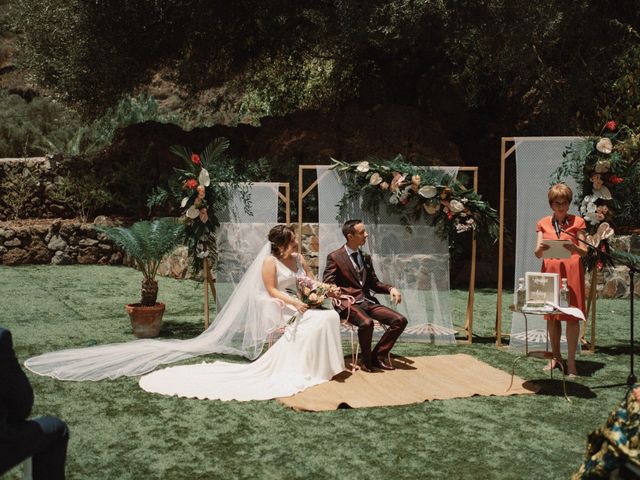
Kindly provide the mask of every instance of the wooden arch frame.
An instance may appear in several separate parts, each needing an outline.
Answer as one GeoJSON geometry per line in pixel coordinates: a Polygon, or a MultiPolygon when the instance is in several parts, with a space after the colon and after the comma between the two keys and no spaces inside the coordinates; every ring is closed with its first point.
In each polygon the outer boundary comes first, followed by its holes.
{"type": "MultiPolygon", "coordinates": [[[[473,312],[475,289],[476,263],[477,247],[477,240],[474,233],[472,238],[471,257],[471,267],[469,283],[469,291],[465,319],[465,324],[463,329],[466,333],[466,340],[458,341],[460,343],[472,343],[473,333],[473,312]]],[[[304,189],[304,172],[307,170],[315,170],[319,167],[325,167],[328,165],[299,165],[298,186],[298,235],[301,236],[303,221],[303,201],[306,196],[318,186],[318,179],[316,179],[308,186],[304,189]]],[[[478,175],[479,167],[475,166],[459,166],[458,171],[473,172],[473,190],[477,193],[478,185],[478,175]]],[[[299,241],[300,246],[302,241],[299,241]]]]}
{"type": "MultiPolygon", "coordinates": [[[[217,304],[217,295],[215,287],[215,280],[212,278],[207,258],[203,258],[204,283],[204,329],[207,330],[210,324],[209,317],[209,289],[211,292],[213,302],[217,304]]],[[[278,185],[278,199],[284,203],[285,207],[285,221],[288,226],[290,223],[290,182],[263,182],[266,183],[272,183],[278,185]]],[[[263,183],[261,182],[253,182],[256,183],[263,183]]]]}
{"type": "MultiPolygon", "coordinates": [[[[501,137],[500,188],[499,217],[499,242],[498,275],[496,317],[495,325],[496,339],[496,347],[502,347],[502,303],[503,281],[504,249],[504,215],[505,193],[506,171],[506,161],[510,158],[515,158],[514,154],[517,148],[516,137],[501,137]]],[[[591,312],[591,323],[590,342],[586,342],[585,337],[586,324],[583,324],[580,337],[582,342],[589,344],[589,350],[592,354],[595,350],[596,326],[596,293],[595,288],[597,276],[593,275],[591,281],[591,287],[586,302],[586,319],[591,312]]],[[[555,139],[563,137],[545,137],[555,139]]]]}

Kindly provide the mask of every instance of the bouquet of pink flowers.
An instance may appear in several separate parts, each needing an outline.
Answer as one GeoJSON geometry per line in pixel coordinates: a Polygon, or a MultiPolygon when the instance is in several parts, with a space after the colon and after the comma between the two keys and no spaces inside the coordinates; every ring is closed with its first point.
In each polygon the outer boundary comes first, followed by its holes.
{"type": "Polygon", "coordinates": [[[311,308],[315,308],[320,307],[328,295],[331,289],[330,285],[319,282],[306,276],[297,276],[297,297],[303,302],[311,308]]]}

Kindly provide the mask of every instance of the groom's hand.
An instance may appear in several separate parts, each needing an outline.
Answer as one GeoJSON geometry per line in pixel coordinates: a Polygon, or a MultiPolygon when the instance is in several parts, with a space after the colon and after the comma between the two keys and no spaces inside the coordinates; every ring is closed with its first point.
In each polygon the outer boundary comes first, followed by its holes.
{"type": "Polygon", "coordinates": [[[400,291],[393,287],[392,287],[389,293],[391,297],[391,300],[393,304],[400,304],[402,300],[402,296],[400,292],[400,291]]]}

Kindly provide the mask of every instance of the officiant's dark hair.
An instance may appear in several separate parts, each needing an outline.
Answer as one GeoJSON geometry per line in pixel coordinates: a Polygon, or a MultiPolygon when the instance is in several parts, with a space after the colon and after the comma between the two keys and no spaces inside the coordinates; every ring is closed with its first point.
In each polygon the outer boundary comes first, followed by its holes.
{"type": "Polygon", "coordinates": [[[274,255],[280,255],[280,248],[285,248],[295,237],[295,232],[293,228],[289,226],[280,224],[275,226],[269,231],[268,235],[268,239],[271,244],[271,253],[274,255]]]}
{"type": "Polygon", "coordinates": [[[362,220],[358,219],[353,219],[345,221],[342,227],[342,232],[346,240],[347,239],[348,241],[348,234],[354,234],[355,232],[355,226],[358,224],[363,223],[362,220]]]}

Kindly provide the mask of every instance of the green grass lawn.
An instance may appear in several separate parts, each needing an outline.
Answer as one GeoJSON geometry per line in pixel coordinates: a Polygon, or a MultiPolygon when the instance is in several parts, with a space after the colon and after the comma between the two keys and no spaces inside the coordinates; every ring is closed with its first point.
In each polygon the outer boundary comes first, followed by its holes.
{"type": "MultiPolygon", "coordinates": [[[[137,377],[97,382],[64,382],[28,373],[36,394],[33,415],[54,414],[66,420],[72,430],[66,470],[70,479],[93,479],[364,478],[471,478],[476,479],[567,478],[582,462],[588,433],[602,424],[627,389],[601,387],[626,381],[628,370],[628,300],[601,300],[598,304],[598,350],[595,355],[581,354],[577,368],[587,374],[567,384],[573,403],[564,401],[559,384],[542,372],[543,362],[533,359],[520,362],[516,373],[527,380],[536,380],[545,388],[541,394],[509,397],[483,397],[429,402],[403,407],[350,410],[320,413],[298,413],[271,401],[241,403],[172,398],[145,393],[137,385],[137,377]]],[[[31,266],[16,268],[0,267],[0,325],[12,330],[16,352],[21,362],[30,356],[63,348],[132,340],[123,304],[138,300],[141,274],[125,267],[74,266],[31,266]]],[[[470,354],[495,367],[509,372],[515,355],[494,345],[493,333],[496,293],[488,290],[477,292],[475,304],[474,344],[442,347],[416,344],[398,344],[393,352],[404,355],[470,354]]],[[[202,330],[202,289],[196,282],[160,278],[160,300],[167,304],[162,338],[191,338],[202,330]]],[[[456,325],[462,325],[467,292],[454,290],[452,297],[456,325]]],[[[505,314],[504,332],[509,332],[509,315],[505,314]]],[[[191,359],[192,364],[217,357],[191,359]]],[[[7,478],[20,478],[14,470],[7,478]]],[[[512,301],[509,294],[504,300],[506,306],[512,301]]]]}

